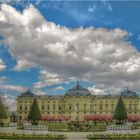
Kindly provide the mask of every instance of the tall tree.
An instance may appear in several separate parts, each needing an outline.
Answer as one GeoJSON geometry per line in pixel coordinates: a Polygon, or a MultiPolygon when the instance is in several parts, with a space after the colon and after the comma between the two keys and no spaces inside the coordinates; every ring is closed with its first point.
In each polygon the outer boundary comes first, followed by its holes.
{"type": "Polygon", "coordinates": [[[33,125],[37,125],[39,120],[41,119],[41,114],[38,106],[37,101],[35,98],[33,101],[32,107],[31,105],[30,111],[28,117],[28,118],[31,122],[33,125]]]}
{"type": "Polygon", "coordinates": [[[117,103],[113,116],[113,120],[114,118],[117,122],[117,124],[122,124],[125,122],[123,121],[127,119],[127,114],[126,110],[122,97],[120,96],[117,103]]]}
{"type": "Polygon", "coordinates": [[[7,119],[8,117],[7,111],[0,97],[0,126],[3,126],[4,124],[3,119],[7,119]]]}
{"type": "Polygon", "coordinates": [[[3,119],[7,119],[8,117],[7,111],[3,103],[2,102],[1,97],[0,100],[0,120],[3,119]]]}

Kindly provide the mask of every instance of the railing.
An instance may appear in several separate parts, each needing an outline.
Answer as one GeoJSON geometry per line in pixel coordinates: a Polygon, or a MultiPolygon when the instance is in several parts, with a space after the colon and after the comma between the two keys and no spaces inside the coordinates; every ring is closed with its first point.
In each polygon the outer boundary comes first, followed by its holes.
{"type": "Polygon", "coordinates": [[[48,127],[44,125],[34,125],[28,124],[24,124],[24,131],[25,133],[38,134],[44,134],[48,133],[48,127]]]}
{"type": "Polygon", "coordinates": [[[127,124],[125,125],[116,125],[108,126],[107,128],[107,132],[116,133],[127,133],[131,131],[131,125],[127,124]]]}

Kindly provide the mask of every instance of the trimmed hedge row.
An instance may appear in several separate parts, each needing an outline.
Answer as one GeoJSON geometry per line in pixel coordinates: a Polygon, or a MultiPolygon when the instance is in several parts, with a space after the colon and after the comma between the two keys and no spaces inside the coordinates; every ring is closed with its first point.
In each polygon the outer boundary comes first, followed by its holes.
{"type": "Polygon", "coordinates": [[[53,134],[39,135],[28,134],[24,134],[10,133],[4,133],[0,132],[0,139],[21,139],[19,140],[24,139],[29,139],[38,140],[36,139],[45,140],[63,140],[67,137],[64,135],[57,135],[53,134]]]}
{"type": "Polygon", "coordinates": [[[98,139],[112,139],[116,140],[117,139],[126,139],[124,140],[132,139],[136,139],[134,140],[139,139],[140,139],[140,134],[90,134],[92,135],[88,135],[87,138],[92,140],[93,139],[97,140],[98,139]]]}
{"type": "Polygon", "coordinates": [[[92,132],[101,131],[99,132],[103,131],[106,131],[106,127],[107,126],[103,125],[96,126],[90,123],[76,122],[70,122],[68,125],[68,129],[71,131],[75,131],[88,132],[92,132]]]}

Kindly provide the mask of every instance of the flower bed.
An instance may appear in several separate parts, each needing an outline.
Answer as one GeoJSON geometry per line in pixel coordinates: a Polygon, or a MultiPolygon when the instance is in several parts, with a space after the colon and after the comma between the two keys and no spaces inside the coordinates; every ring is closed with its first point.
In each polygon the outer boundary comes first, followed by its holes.
{"type": "Polygon", "coordinates": [[[37,140],[35,139],[48,140],[64,140],[66,137],[63,135],[56,135],[52,134],[40,135],[27,134],[23,134],[11,133],[4,133],[0,132],[0,139],[30,139],[37,140]]]}
{"type": "Polygon", "coordinates": [[[116,139],[114,140],[119,139],[128,139],[126,140],[131,139],[136,139],[134,140],[139,139],[140,139],[140,134],[90,134],[92,135],[88,135],[87,138],[90,139],[116,139]]]}
{"type": "Polygon", "coordinates": [[[99,132],[103,131],[106,131],[106,126],[102,125],[98,126],[95,126],[91,123],[83,122],[73,121],[75,122],[71,122],[68,124],[68,128],[70,131],[79,132],[94,132],[99,131],[97,132],[101,131],[99,132]]]}

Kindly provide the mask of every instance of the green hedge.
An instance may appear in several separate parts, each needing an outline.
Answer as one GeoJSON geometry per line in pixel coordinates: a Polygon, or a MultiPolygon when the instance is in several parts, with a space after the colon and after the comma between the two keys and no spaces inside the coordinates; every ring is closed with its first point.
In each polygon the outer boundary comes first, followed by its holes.
{"type": "Polygon", "coordinates": [[[140,134],[90,134],[92,135],[88,135],[87,138],[90,139],[96,139],[94,140],[101,139],[112,139],[116,140],[117,139],[122,139],[120,140],[125,139],[125,140],[132,139],[136,139],[134,140],[139,139],[140,139],[140,134]]]}
{"type": "Polygon", "coordinates": [[[1,133],[0,131],[0,139],[21,139],[19,140],[24,139],[29,139],[38,140],[36,139],[45,140],[64,140],[66,138],[65,135],[57,135],[51,134],[41,135],[43,134],[38,135],[28,134],[24,134],[10,133],[1,133]]]}
{"type": "Polygon", "coordinates": [[[71,131],[77,131],[88,132],[86,131],[90,132],[94,132],[99,131],[97,132],[101,131],[99,132],[103,131],[106,131],[106,127],[107,126],[103,125],[96,126],[91,123],[86,123],[80,122],[76,121],[78,122],[74,121],[76,122],[70,122],[68,125],[68,129],[71,131]]]}

